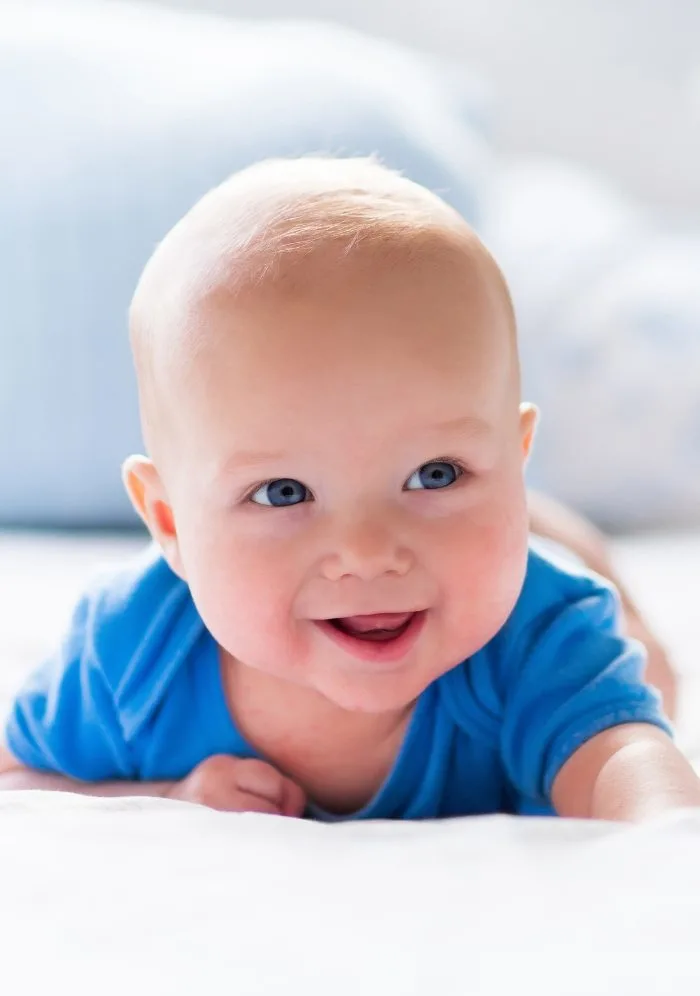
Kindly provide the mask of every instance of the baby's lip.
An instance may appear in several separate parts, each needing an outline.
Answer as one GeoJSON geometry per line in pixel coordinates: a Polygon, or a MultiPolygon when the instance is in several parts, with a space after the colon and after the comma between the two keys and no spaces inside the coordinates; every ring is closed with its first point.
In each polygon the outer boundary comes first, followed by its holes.
{"type": "Polygon", "coordinates": [[[313,617],[310,621],[319,622],[330,622],[337,620],[354,621],[360,626],[367,625],[374,628],[394,628],[411,615],[426,611],[427,605],[415,605],[414,606],[394,608],[384,608],[375,612],[359,611],[341,611],[321,616],[313,617]]]}

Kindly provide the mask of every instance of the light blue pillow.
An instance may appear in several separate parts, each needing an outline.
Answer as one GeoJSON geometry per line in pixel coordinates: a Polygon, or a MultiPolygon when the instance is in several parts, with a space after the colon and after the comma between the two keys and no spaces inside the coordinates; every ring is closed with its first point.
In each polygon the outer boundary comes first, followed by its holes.
{"type": "Polygon", "coordinates": [[[700,524],[700,237],[651,234],[626,255],[573,293],[560,317],[560,331],[537,356],[538,390],[545,414],[531,470],[561,499],[573,503],[598,522],[613,530],[700,524]]]}
{"type": "Polygon", "coordinates": [[[241,22],[130,5],[50,2],[38,10],[37,4],[4,6],[0,29],[0,118],[2,122],[0,182],[0,524],[121,525],[136,521],[121,488],[119,469],[125,455],[141,448],[134,383],[127,341],[126,310],[140,271],[158,240],[201,194],[233,171],[263,157],[324,151],[343,154],[379,153],[386,162],[439,192],[471,221],[478,222],[478,204],[491,161],[476,121],[485,107],[477,88],[467,78],[393,45],[320,24],[241,22]]]}

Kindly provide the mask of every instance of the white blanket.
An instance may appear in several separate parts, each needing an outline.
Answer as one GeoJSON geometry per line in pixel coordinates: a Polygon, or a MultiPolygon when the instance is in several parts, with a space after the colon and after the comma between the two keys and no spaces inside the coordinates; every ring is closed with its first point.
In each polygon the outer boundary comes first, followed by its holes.
{"type": "MultiPolygon", "coordinates": [[[[700,817],[692,812],[644,827],[498,817],[425,824],[318,825],[267,817],[221,814],[169,801],[89,800],[77,796],[9,793],[0,796],[0,971],[5,991],[23,994],[69,991],[73,994],[241,994],[247,996],[297,993],[312,996],[415,994],[491,996],[525,992],[545,996],[613,994],[696,996],[700,989],[700,817]]],[[[126,542],[0,536],[0,693],[8,695],[28,665],[55,641],[81,583],[94,566],[120,554],[126,542]]],[[[618,547],[621,563],[687,675],[680,735],[690,751],[700,757],[700,711],[693,676],[700,556],[700,535],[629,542],[618,547]]]]}

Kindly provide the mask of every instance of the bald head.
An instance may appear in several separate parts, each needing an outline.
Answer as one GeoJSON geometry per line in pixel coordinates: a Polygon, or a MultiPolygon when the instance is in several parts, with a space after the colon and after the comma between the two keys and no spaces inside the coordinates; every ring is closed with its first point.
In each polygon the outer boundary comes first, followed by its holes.
{"type": "Polygon", "coordinates": [[[189,365],[211,345],[211,330],[201,318],[203,306],[224,301],[231,307],[253,292],[302,293],[342,278],[344,270],[364,266],[369,277],[378,264],[390,265],[433,260],[442,265],[458,257],[493,300],[511,334],[514,328],[510,296],[497,265],[465,221],[435,194],[370,159],[330,159],[309,157],[295,160],[268,160],[239,172],[202,198],[164,238],[147,264],[135,292],[130,312],[130,328],[146,436],[150,436],[156,401],[172,373],[189,365]]]}

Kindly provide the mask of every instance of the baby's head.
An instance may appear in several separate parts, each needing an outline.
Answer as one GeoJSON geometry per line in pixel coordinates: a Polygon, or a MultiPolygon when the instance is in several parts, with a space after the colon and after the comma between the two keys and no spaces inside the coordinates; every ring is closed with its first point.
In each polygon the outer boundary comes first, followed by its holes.
{"type": "Polygon", "coordinates": [[[519,370],[513,315],[506,286],[497,265],[464,221],[438,197],[372,161],[309,159],[264,162],[236,175],[202,199],[160,244],[142,276],[132,306],[131,327],[148,458],[132,457],[123,470],[130,496],[174,570],[188,582],[198,611],[223,651],[250,668],[314,689],[343,708],[375,712],[404,708],[433,680],[487,643],[509,616],[520,593],[526,565],[528,528],[523,471],[536,420],[534,409],[520,404],[519,370]]]}

